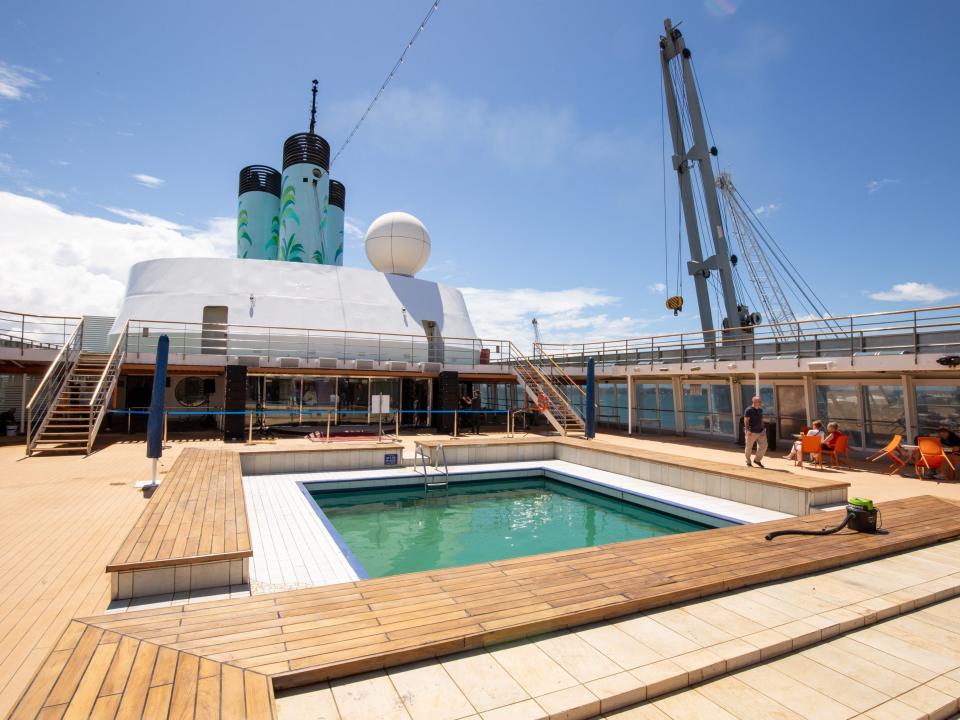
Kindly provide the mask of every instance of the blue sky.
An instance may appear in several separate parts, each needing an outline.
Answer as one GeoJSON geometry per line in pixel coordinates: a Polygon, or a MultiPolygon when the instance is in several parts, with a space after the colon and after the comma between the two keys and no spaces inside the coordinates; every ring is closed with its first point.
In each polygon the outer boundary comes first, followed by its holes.
{"type": "MultiPolygon", "coordinates": [[[[346,264],[367,266],[358,234],[383,211],[406,210],[419,216],[431,231],[434,252],[422,276],[464,288],[479,332],[527,337],[530,316],[538,315],[547,340],[630,335],[698,328],[691,280],[683,282],[688,310],[676,320],[663,310],[664,252],[660,79],[657,42],[664,16],[683,22],[724,168],[731,170],[737,185],[829,308],[837,314],[956,302],[960,288],[952,260],[959,237],[953,213],[960,195],[957,141],[960,4],[945,2],[773,2],[722,0],[679,2],[509,2],[444,0],[388,91],[331,171],[347,185],[347,213],[354,230],[346,264]]],[[[300,3],[298,15],[263,3],[96,3],[20,3],[4,9],[0,32],[0,215],[0,243],[14,279],[0,295],[2,306],[15,311],[46,303],[45,311],[112,311],[130,261],[158,255],[230,253],[238,169],[253,162],[278,166],[283,139],[306,128],[310,79],[321,80],[319,132],[338,148],[429,5],[411,2],[300,3]],[[62,249],[48,256],[36,249],[44,246],[62,249]]],[[[670,263],[676,263],[676,187],[667,175],[670,263]]]]}

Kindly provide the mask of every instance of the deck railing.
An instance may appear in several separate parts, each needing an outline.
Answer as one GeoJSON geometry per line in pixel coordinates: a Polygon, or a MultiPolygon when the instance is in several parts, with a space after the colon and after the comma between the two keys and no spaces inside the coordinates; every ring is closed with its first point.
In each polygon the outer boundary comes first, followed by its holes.
{"type": "Polygon", "coordinates": [[[798,367],[802,358],[848,357],[853,365],[854,358],[873,355],[912,355],[915,364],[920,353],[960,354],[960,305],[871,313],[829,318],[815,318],[786,323],[767,324],[727,331],[671,333],[651,336],[574,344],[540,343],[543,355],[562,366],[582,367],[591,356],[601,366],[636,364],[694,363],[712,361],[751,361],[775,359],[796,360],[798,367]]]}
{"type": "Polygon", "coordinates": [[[158,336],[166,334],[170,339],[170,354],[182,356],[199,355],[253,356],[270,362],[285,358],[314,361],[321,360],[349,361],[366,360],[381,362],[398,361],[414,363],[423,362],[470,366],[511,364],[516,352],[509,341],[445,336],[432,338],[419,334],[380,333],[302,328],[211,323],[173,322],[135,319],[129,321],[125,347],[128,362],[132,362],[142,355],[155,353],[158,336]]]}
{"type": "Polygon", "coordinates": [[[49,417],[50,411],[55,405],[80,355],[83,339],[83,324],[81,320],[62,346],[60,351],[51,363],[36,390],[26,406],[26,453],[30,455],[49,417]]]}
{"type": "Polygon", "coordinates": [[[41,315],[0,310],[0,347],[18,349],[21,356],[29,349],[61,349],[74,332],[81,320],[79,317],[41,315]]]}

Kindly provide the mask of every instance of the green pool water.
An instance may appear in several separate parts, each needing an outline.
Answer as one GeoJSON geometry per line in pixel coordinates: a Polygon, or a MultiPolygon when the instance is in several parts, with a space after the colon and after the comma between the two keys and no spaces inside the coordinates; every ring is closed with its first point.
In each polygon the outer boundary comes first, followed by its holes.
{"type": "Polygon", "coordinates": [[[432,491],[426,497],[421,487],[352,491],[310,492],[367,573],[370,578],[463,565],[705,529],[707,526],[630,504],[543,477],[451,484],[448,491],[432,491]]]}

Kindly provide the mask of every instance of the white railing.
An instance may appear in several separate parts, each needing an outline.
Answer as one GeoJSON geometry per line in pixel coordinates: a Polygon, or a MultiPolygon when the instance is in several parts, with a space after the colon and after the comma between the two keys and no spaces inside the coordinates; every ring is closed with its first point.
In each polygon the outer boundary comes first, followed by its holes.
{"type": "Polygon", "coordinates": [[[718,361],[784,359],[798,360],[802,358],[845,357],[853,358],[868,355],[912,355],[916,364],[919,353],[960,354],[960,305],[863,314],[762,325],[728,331],[670,333],[652,336],[572,344],[544,343],[538,344],[544,354],[560,365],[582,367],[591,356],[601,366],[632,364],[691,363],[714,360],[718,361]]]}
{"type": "Polygon", "coordinates": [[[20,355],[31,349],[61,349],[74,332],[81,321],[80,317],[41,315],[0,310],[0,348],[12,348],[18,350],[20,355]]]}
{"type": "Polygon", "coordinates": [[[36,390],[26,406],[26,453],[30,456],[48,420],[51,410],[55,405],[80,355],[83,337],[83,324],[81,320],[63,344],[60,351],[51,363],[36,390]]]}
{"type": "Polygon", "coordinates": [[[129,361],[145,354],[155,354],[158,337],[166,334],[170,339],[170,357],[198,355],[254,356],[270,361],[282,358],[347,361],[357,360],[419,362],[434,362],[450,365],[488,365],[511,364],[515,356],[515,349],[508,340],[448,337],[431,338],[421,334],[386,333],[214,323],[192,323],[131,319],[129,323],[124,349],[129,361]]]}

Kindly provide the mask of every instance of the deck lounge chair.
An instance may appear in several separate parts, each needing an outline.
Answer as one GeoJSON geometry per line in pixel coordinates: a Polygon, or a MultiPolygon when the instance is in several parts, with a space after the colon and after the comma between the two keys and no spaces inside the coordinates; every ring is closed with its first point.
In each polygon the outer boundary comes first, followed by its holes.
{"type": "Polygon", "coordinates": [[[900,434],[895,434],[892,439],[885,447],[875,454],[866,459],[873,462],[885,457],[891,462],[891,467],[888,474],[893,474],[901,470],[908,464],[908,460],[902,458],[900,454],[903,450],[900,446],[903,438],[900,434]]]}
{"type": "Polygon", "coordinates": [[[822,470],[823,464],[822,439],[821,435],[805,435],[801,437],[801,446],[797,464],[802,468],[805,455],[809,454],[812,458],[811,462],[815,462],[822,470]]]}
{"type": "Polygon", "coordinates": [[[925,471],[929,469],[935,471],[945,464],[953,471],[954,467],[943,449],[940,439],[937,437],[922,436],[917,438],[918,446],[918,456],[915,461],[915,467],[918,477],[923,479],[925,471]]]}
{"type": "Polygon", "coordinates": [[[849,436],[844,434],[838,437],[833,449],[823,448],[822,452],[830,458],[831,465],[850,467],[848,450],[849,436]],[[845,460],[841,460],[841,455],[845,460]]]}

